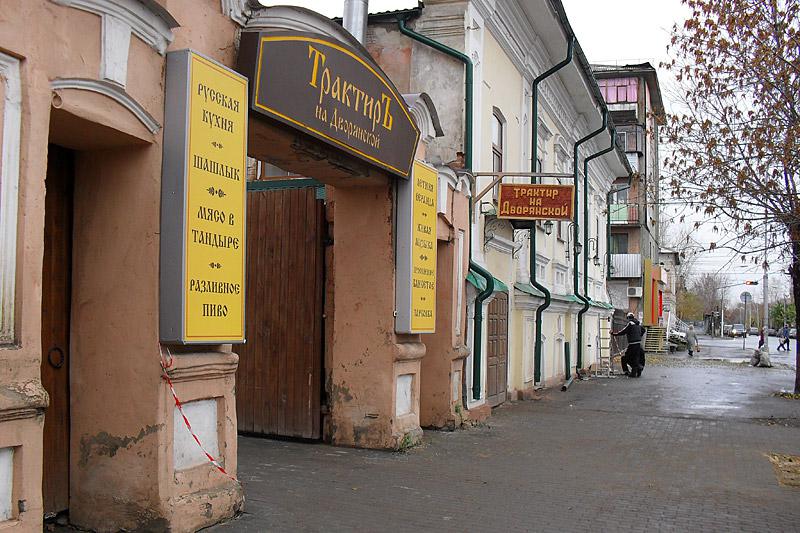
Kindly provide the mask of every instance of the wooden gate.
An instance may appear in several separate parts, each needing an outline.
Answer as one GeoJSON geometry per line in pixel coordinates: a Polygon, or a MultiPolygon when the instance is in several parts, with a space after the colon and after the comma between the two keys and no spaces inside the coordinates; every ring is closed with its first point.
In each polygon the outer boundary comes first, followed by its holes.
{"type": "Polygon", "coordinates": [[[495,407],[506,401],[507,397],[508,322],[508,293],[497,293],[488,306],[487,369],[487,399],[490,406],[495,407]]]}
{"type": "Polygon", "coordinates": [[[72,227],[73,153],[51,144],[48,148],[48,162],[46,180],[44,247],[42,278],[41,334],[42,350],[41,377],[43,386],[50,396],[50,402],[45,413],[43,441],[43,500],[45,515],[51,515],[67,509],[69,500],[70,413],[69,378],[70,344],[71,259],[72,227]]]}
{"type": "Polygon", "coordinates": [[[320,439],[323,348],[322,315],[323,311],[324,245],[325,225],[323,200],[317,198],[317,192],[324,189],[314,186],[298,188],[301,183],[317,184],[311,180],[281,180],[281,182],[253,182],[248,186],[247,203],[247,243],[246,344],[235,348],[240,357],[237,375],[237,414],[239,431],[244,433],[320,439]]]}

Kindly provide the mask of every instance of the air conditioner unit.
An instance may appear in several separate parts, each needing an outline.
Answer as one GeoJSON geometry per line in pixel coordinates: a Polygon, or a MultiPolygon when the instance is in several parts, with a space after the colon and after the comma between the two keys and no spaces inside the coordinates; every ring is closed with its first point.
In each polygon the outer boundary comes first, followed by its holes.
{"type": "Polygon", "coordinates": [[[643,293],[643,291],[642,287],[628,287],[627,292],[628,297],[634,297],[641,298],[643,293]]]}

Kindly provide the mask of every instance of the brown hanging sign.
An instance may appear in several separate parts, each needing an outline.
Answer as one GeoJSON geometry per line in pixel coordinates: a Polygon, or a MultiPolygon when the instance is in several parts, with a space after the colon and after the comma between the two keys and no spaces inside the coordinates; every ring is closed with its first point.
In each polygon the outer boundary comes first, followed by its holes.
{"type": "Polygon", "coordinates": [[[409,177],[419,135],[419,131],[412,118],[405,103],[390,80],[364,51],[323,35],[306,33],[244,32],[241,39],[238,69],[250,79],[250,105],[251,111],[289,125],[403,178],[409,177]]]}
{"type": "Polygon", "coordinates": [[[498,212],[497,217],[503,219],[526,220],[573,220],[574,187],[570,185],[513,184],[499,184],[498,212]]]}

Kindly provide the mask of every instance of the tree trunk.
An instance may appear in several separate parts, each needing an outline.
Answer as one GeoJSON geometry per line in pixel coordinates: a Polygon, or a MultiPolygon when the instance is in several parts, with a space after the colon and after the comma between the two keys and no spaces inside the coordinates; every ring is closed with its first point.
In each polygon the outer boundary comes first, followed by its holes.
{"type": "MultiPolygon", "coordinates": [[[[796,332],[800,332],[800,308],[797,307],[800,305],[800,230],[794,227],[791,233],[792,241],[792,261],[789,270],[791,276],[792,282],[793,301],[796,315],[795,322],[796,332]]],[[[800,334],[797,334],[795,341],[795,363],[796,369],[794,389],[794,394],[800,394],[800,334]]]]}

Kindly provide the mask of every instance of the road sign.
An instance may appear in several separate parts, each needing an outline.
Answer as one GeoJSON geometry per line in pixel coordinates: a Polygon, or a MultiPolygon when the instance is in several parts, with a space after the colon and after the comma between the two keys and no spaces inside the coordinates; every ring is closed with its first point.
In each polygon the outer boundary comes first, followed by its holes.
{"type": "Polygon", "coordinates": [[[743,303],[747,304],[752,302],[753,298],[751,293],[746,291],[745,291],[740,294],[740,301],[743,303]]]}

